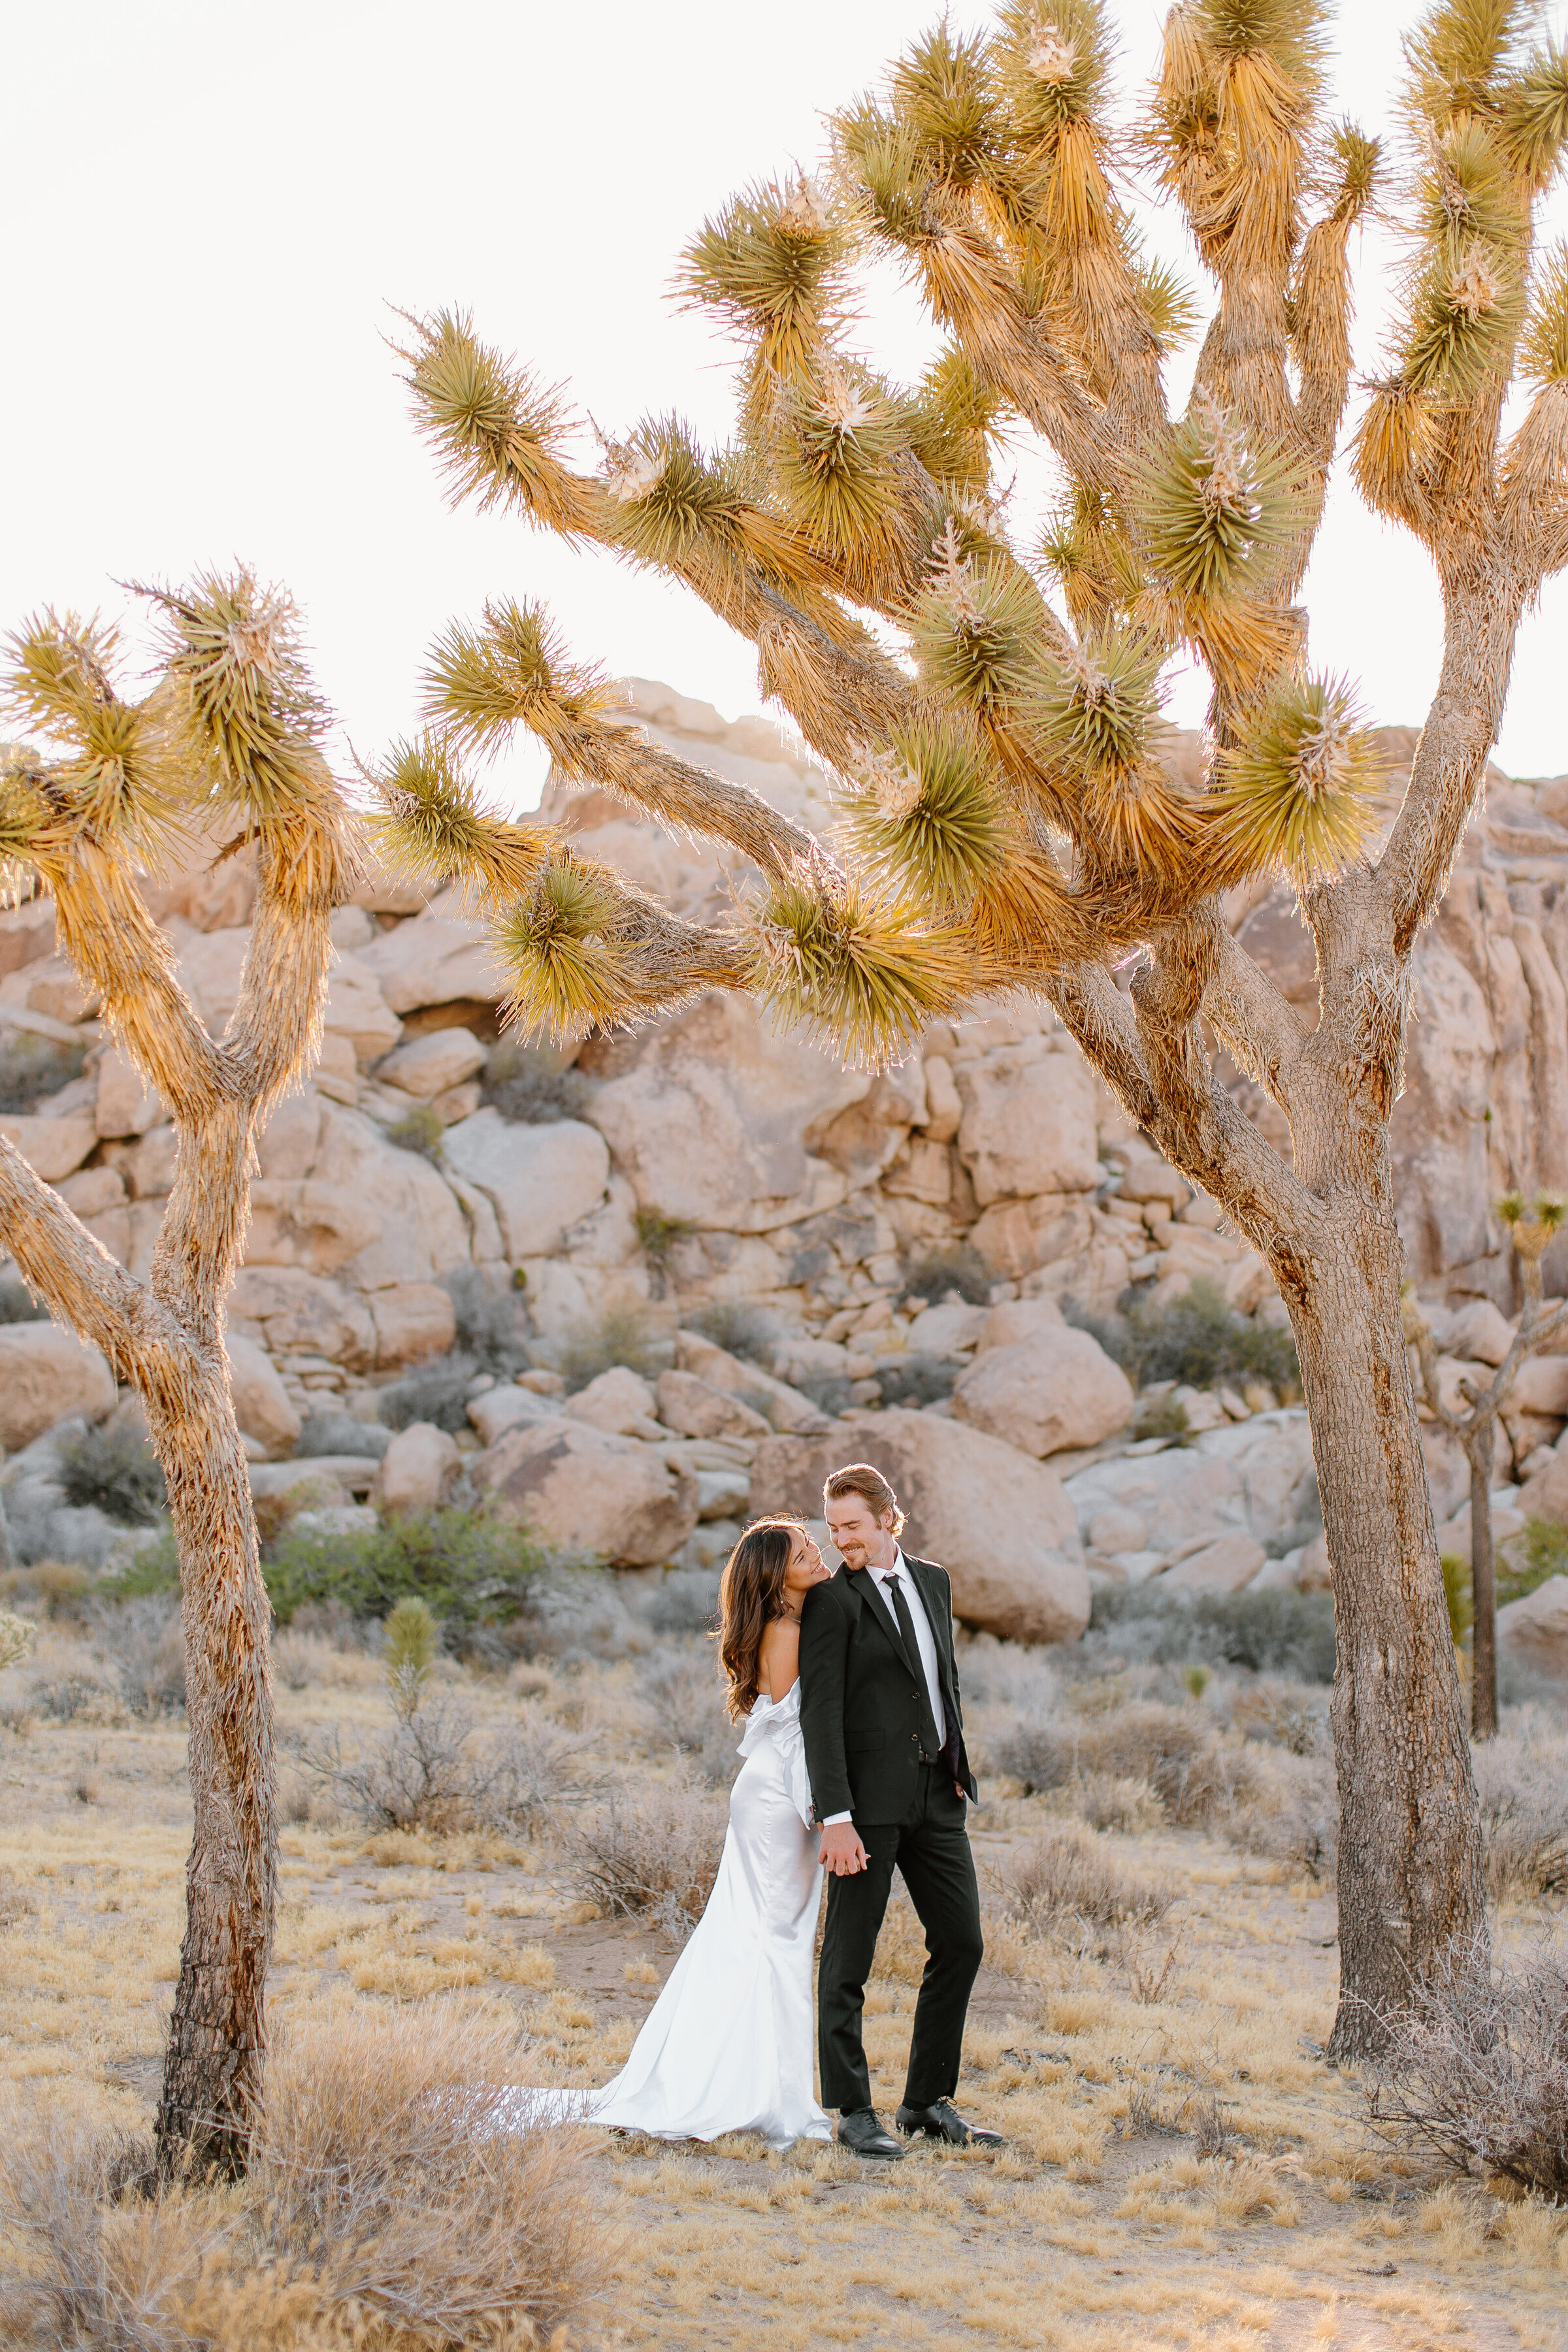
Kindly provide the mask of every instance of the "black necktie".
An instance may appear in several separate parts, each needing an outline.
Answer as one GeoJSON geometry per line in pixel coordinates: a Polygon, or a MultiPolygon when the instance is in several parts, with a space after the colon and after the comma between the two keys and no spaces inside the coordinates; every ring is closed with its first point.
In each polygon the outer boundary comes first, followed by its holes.
{"type": "Polygon", "coordinates": [[[923,1718],[921,1736],[922,1754],[932,1762],[942,1753],[942,1744],[931,1706],[930,1696],[912,1618],[903,1589],[901,1575],[894,1571],[882,1578],[883,1589],[889,1596],[908,1661],[916,1678],[922,1704],[923,1718]]]}

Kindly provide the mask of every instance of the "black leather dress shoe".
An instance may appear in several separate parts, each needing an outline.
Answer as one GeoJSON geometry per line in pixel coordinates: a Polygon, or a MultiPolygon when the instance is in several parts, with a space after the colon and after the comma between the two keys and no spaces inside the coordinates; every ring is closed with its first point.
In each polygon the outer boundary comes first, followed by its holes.
{"type": "Polygon", "coordinates": [[[943,2099],[925,2107],[900,2106],[895,2119],[900,2131],[907,2134],[922,2133],[929,2138],[941,2139],[956,2146],[999,2147],[1005,2145],[1004,2136],[994,2131],[966,2121],[959,2116],[950,2101],[943,2099]]]}
{"type": "Polygon", "coordinates": [[[838,2143],[862,2158],[886,2161],[902,2160],[905,2152],[897,2140],[884,2129],[874,2109],[868,2106],[857,2110],[845,2112],[840,2116],[837,2136],[838,2143]]]}

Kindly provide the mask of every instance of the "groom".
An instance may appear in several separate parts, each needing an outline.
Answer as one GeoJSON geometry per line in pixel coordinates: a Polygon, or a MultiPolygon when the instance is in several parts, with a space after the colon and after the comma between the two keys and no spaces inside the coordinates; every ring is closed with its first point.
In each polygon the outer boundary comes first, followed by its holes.
{"type": "Polygon", "coordinates": [[[824,1862],[832,1873],[817,1988],[822,2103],[839,2111],[838,2140],[862,2157],[898,2160],[905,2151],[874,2112],[860,2028],[864,1990],[897,1864],[926,1934],[928,1958],[916,2007],[905,2095],[895,2118],[900,2130],[957,2143],[1000,2144],[1000,2136],[965,2122],[953,2108],[967,2001],[984,1954],[977,1891],[964,1806],[977,1793],[963,1739],[947,1574],[937,1565],[904,1556],[897,1539],[905,1519],[889,1482],[868,1464],[837,1470],[825,1482],[826,1519],[845,1569],[804,1596],[799,1659],[802,1727],[824,1862]]]}

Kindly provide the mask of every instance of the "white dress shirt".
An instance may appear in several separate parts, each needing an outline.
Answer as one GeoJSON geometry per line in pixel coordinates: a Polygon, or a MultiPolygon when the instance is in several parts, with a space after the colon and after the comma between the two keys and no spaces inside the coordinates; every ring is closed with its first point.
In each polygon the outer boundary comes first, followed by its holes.
{"type": "MultiPolygon", "coordinates": [[[[887,1589],[887,1579],[898,1574],[911,1622],[939,1741],[946,1743],[947,1725],[941,1688],[939,1660],[933,1634],[918,1587],[908,1570],[900,1547],[894,1546],[894,1564],[887,1569],[869,1564],[861,1573],[872,1577],[878,1587],[879,1601],[896,1630],[899,1621],[892,1593],[887,1589]]],[[[853,1820],[849,1811],[828,1817],[822,1826],[832,1826],[853,1820]]]]}

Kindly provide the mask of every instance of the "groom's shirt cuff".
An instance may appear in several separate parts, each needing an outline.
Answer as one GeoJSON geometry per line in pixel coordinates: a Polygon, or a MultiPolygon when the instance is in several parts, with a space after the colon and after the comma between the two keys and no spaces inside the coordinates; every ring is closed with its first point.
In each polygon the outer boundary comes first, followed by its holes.
{"type": "Polygon", "coordinates": [[[841,1811],[826,1818],[821,1825],[824,1829],[852,1822],[853,1817],[851,1811],[841,1811]]]}

